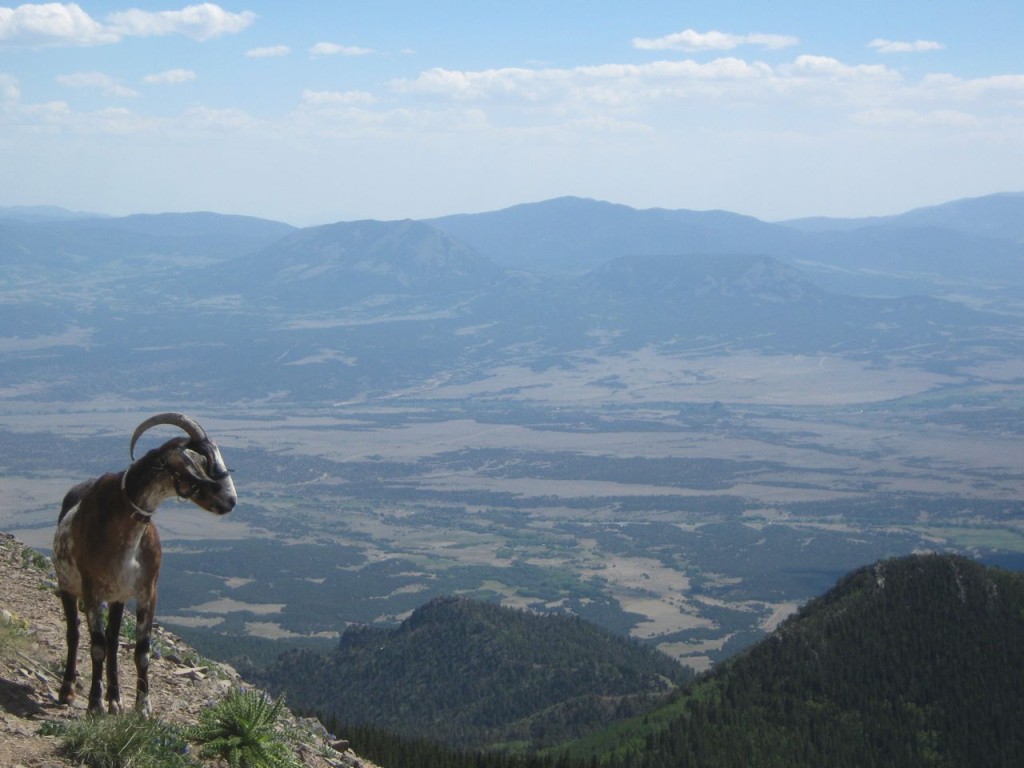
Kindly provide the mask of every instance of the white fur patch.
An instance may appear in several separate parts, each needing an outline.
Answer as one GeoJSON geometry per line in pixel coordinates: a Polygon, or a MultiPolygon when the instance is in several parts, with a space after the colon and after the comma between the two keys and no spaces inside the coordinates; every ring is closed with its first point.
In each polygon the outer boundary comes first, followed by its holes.
{"type": "Polygon", "coordinates": [[[55,533],[53,545],[54,556],[53,561],[60,588],[64,591],[75,596],[81,596],[81,585],[79,572],[74,558],[71,537],[71,524],[79,508],[77,503],[66,514],[59,524],[55,533]]]}

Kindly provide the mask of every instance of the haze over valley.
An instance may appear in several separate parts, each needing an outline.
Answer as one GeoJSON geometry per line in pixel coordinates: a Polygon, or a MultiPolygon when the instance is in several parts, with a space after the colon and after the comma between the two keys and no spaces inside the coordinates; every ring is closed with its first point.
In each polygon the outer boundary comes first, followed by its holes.
{"type": "Polygon", "coordinates": [[[700,670],[744,646],[857,565],[918,550],[953,550],[1019,568],[1023,552],[1019,450],[1024,364],[1024,195],[1003,193],[875,219],[768,222],[725,212],[642,210],[581,198],[562,198],[495,211],[416,221],[347,221],[304,229],[256,218],[199,213],[98,217],[51,209],[0,208],[0,457],[0,528],[47,549],[61,496],[74,481],[125,466],[130,430],[149,413],[179,409],[197,417],[223,449],[241,496],[236,512],[217,520],[187,505],[164,505],[157,518],[166,549],[159,619],[178,631],[244,638],[327,642],[353,623],[393,625],[436,596],[459,594],[545,611],[573,613],[651,643],[700,670]]]}

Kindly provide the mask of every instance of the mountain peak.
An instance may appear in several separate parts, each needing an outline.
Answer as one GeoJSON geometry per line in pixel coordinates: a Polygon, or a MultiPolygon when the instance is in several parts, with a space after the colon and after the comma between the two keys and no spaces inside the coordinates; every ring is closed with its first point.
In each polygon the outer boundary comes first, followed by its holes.
{"type": "MultiPolygon", "coordinates": [[[[922,601],[924,595],[930,595],[930,605],[934,609],[937,605],[952,611],[961,610],[987,612],[999,595],[999,584],[1007,574],[986,567],[964,556],[952,554],[922,554],[881,561],[852,572],[822,597],[807,604],[794,620],[804,616],[816,621],[825,620],[814,615],[821,610],[827,617],[832,607],[841,603],[843,612],[849,610],[849,604],[863,605],[865,611],[899,603],[906,610],[925,612],[930,609],[922,601]]],[[[1017,576],[1011,576],[1011,580],[1021,581],[1017,576]]]]}
{"type": "Polygon", "coordinates": [[[435,226],[469,244],[504,267],[539,271],[586,272],[614,258],[640,254],[688,254],[713,252],[766,253],[765,247],[786,231],[744,215],[720,211],[671,210],[658,208],[639,210],[623,205],[583,198],[565,197],[517,206],[490,213],[454,216],[431,220],[435,226]]]}
{"type": "Polygon", "coordinates": [[[427,223],[411,220],[388,221],[362,220],[353,222],[341,222],[295,231],[246,261],[245,269],[250,281],[263,287],[271,285],[280,293],[302,295],[304,303],[323,301],[335,306],[340,298],[370,295],[374,293],[416,293],[441,290],[446,292],[470,289],[491,283],[500,277],[501,271],[466,245],[427,223]]]}
{"type": "Polygon", "coordinates": [[[886,560],[855,570],[822,596],[811,601],[761,642],[716,668],[652,720],[670,718],[672,723],[645,741],[661,746],[644,754],[644,764],[657,767],[684,764],[727,764],[739,754],[751,765],[951,765],[964,766],[1017,765],[1024,756],[1024,736],[1018,727],[1024,708],[1024,576],[984,566],[958,555],[924,554],[886,560]]]}

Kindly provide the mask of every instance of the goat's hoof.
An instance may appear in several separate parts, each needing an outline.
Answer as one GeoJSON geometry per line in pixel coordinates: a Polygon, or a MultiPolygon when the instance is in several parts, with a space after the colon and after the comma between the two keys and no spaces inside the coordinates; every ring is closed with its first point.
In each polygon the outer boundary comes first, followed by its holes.
{"type": "Polygon", "coordinates": [[[97,702],[93,702],[95,703],[90,703],[87,710],[87,714],[91,716],[100,716],[104,715],[104,710],[101,703],[97,702]]]}
{"type": "Polygon", "coordinates": [[[119,698],[109,700],[107,710],[109,714],[116,715],[121,714],[124,710],[122,702],[119,698]]]}
{"type": "Polygon", "coordinates": [[[144,697],[140,697],[136,699],[135,708],[136,713],[143,718],[147,719],[151,719],[153,715],[152,708],[148,696],[144,697]]]}
{"type": "Polygon", "coordinates": [[[76,696],[72,686],[62,686],[58,696],[58,704],[68,706],[72,706],[75,700],[76,696]]]}

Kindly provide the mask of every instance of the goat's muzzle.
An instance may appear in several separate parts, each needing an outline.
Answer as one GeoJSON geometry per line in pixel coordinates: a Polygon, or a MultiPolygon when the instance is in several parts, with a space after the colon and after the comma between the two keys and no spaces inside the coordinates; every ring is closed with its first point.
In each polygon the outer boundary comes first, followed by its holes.
{"type": "Polygon", "coordinates": [[[226,514],[232,511],[235,507],[237,503],[237,496],[234,484],[227,470],[217,479],[219,489],[217,493],[213,494],[211,500],[214,506],[213,512],[220,515],[226,514]]]}
{"type": "Polygon", "coordinates": [[[211,511],[219,515],[224,515],[232,511],[236,505],[237,501],[236,497],[229,497],[222,500],[216,500],[211,511]]]}

